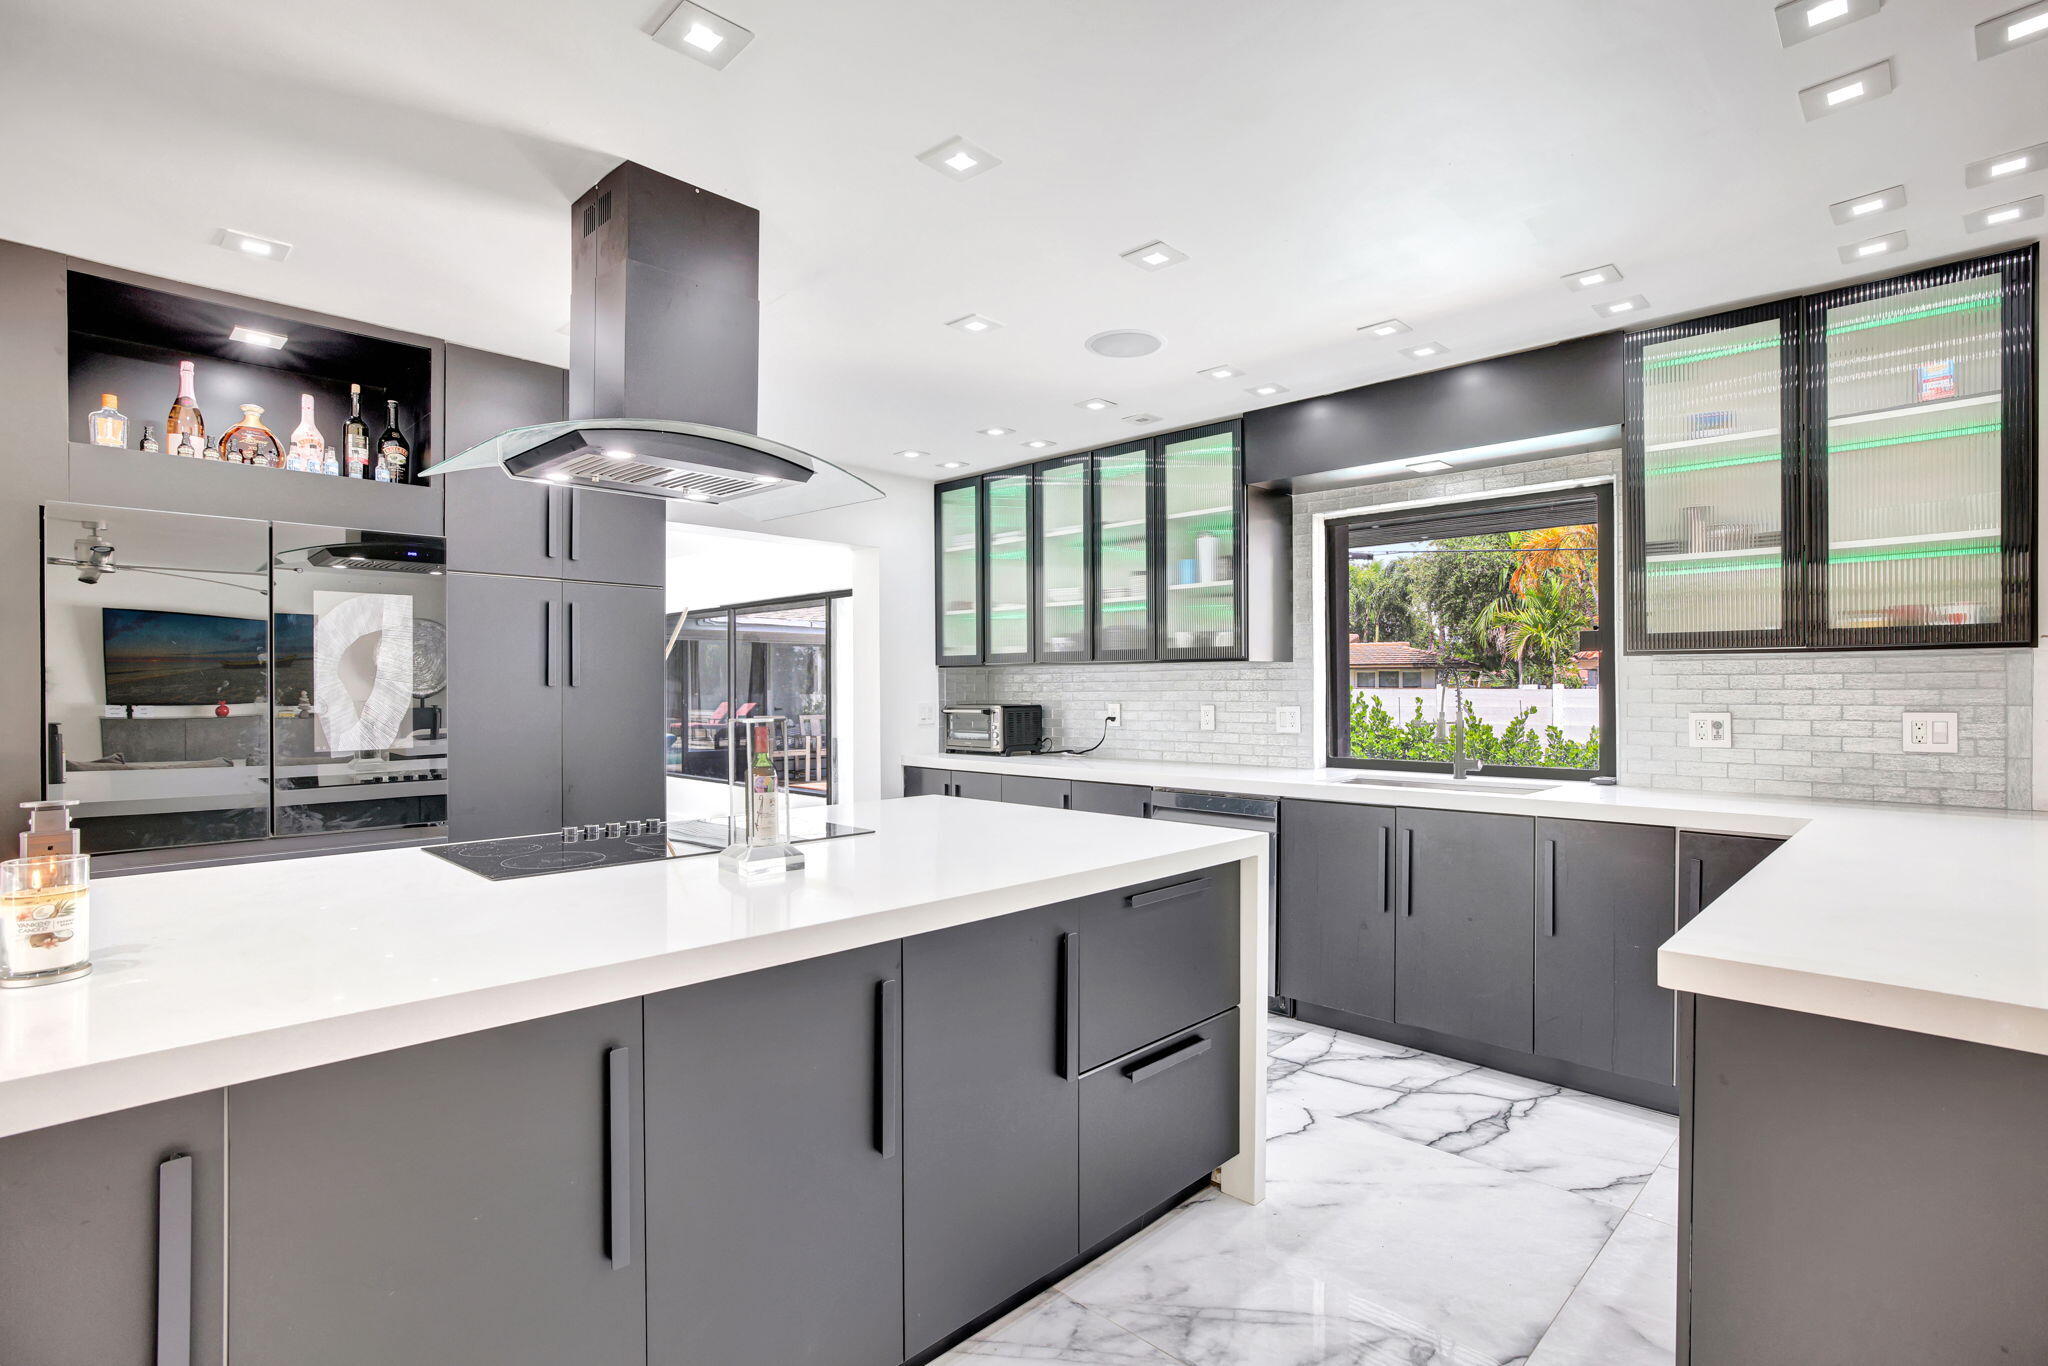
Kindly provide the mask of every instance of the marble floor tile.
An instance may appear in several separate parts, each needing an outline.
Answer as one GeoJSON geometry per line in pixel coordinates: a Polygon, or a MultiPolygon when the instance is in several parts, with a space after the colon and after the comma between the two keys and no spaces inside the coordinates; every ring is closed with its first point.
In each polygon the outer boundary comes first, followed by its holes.
{"type": "Polygon", "coordinates": [[[1678,1224],[1679,1173],[1675,1167],[1659,1166],[1630,1209],[1631,1216],[1643,1216],[1674,1226],[1678,1224]]]}
{"type": "Polygon", "coordinates": [[[1298,1038],[1308,1035],[1328,1037],[1334,1032],[1325,1027],[1283,1016],[1269,1015],[1267,1019],[1268,1029],[1268,1051],[1269,1055],[1298,1038]]]}
{"type": "Polygon", "coordinates": [[[1062,1366],[1178,1366],[1175,1359],[1055,1290],[1048,1292],[936,1360],[933,1366],[1024,1366],[1028,1363],[1058,1363],[1062,1366]]]}
{"type": "Polygon", "coordinates": [[[1193,1366],[1289,1366],[1433,1362],[1462,1366],[1520,1361],[1528,1356],[1622,1216],[1610,1206],[1359,1124],[1318,1125],[1275,1141],[1269,1156],[1268,1200],[1255,1208],[1220,1199],[1176,1212],[1139,1255],[1109,1259],[1078,1272],[1061,1287],[1072,1298],[1193,1366]]]}
{"type": "Polygon", "coordinates": [[[1674,1359],[1677,1229],[1658,1221],[1631,1214],[1625,1218],[1597,1257],[1529,1360],[1528,1366],[1670,1366],[1674,1359]]]}

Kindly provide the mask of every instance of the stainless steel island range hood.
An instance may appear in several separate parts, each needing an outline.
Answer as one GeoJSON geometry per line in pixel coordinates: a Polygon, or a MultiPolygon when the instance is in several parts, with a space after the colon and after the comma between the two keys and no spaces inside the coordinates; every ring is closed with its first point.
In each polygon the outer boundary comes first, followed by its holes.
{"type": "Polygon", "coordinates": [[[761,521],[881,498],[880,490],[827,461],[757,435],[759,214],[755,210],[627,161],[579,199],[571,212],[574,239],[569,420],[512,429],[423,471],[427,477],[494,467],[510,477],[702,503],[731,503],[761,521]]]}

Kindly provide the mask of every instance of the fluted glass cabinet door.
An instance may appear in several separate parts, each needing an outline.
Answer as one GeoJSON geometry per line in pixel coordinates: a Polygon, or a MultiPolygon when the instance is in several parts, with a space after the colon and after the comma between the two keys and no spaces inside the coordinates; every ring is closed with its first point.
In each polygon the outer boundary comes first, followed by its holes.
{"type": "Polygon", "coordinates": [[[1093,552],[1097,576],[1095,657],[1100,660],[1148,660],[1154,658],[1152,565],[1155,529],[1151,483],[1152,467],[1150,442],[1100,453],[1095,456],[1095,510],[1093,520],[1093,552]]]}
{"type": "Polygon", "coordinates": [[[1632,334],[1627,347],[1630,645],[1635,650],[1771,648],[1797,644],[1797,595],[1801,571],[1792,530],[1798,526],[1797,303],[1788,302],[1632,334]]]}
{"type": "Polygon", "coordinates": [[[1040,662],[1085,661],[1092,656],[1088,550],[1089,457],[1081,456],[1041,464],[1035,470],[1038,597],[1037,602],[1037,657],[1040,662]]]}
{"type": "Polygon", "coordinates": [[[1028,470],[1017,473],[987,476],[982,480],[987,547],[985,589],[987,604],[984,631],[984,660],[988,663],[1030,662],[1033,658],[1031,495],[1032,478],[1028,470]]]}
{"type": "Polygon", "coordinates": [[[938,661],[941,665],[978,664],[982,658],[981,621],[981,578],[983,542],[981,533],[979,480],[969,480],[939,488],[937,495],[938,661]]]}
{"type": "Polygon", "coordinates": [[[2028,631],[2032,515],[2031,253],[1989,258],[1835,292],[1808,300],[1811,501],[1818,591],[1816,645],[2024,642],[2028,631]]]}
{"type": "Polygon", "coordinates": [[[1162,438],[1159,443],[1158,476],[1161,493],[1162,585],[1159,657],[1163,659],[1231,658],[1242,652],[1239,525],[1239,434],[1237,424],[1228,423],[1162,438]]]}

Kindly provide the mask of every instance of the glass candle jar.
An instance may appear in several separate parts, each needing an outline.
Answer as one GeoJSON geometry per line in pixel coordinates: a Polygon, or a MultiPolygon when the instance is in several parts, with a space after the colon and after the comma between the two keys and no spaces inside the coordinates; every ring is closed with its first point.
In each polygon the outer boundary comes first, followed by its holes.
{"type": "Polygon", "coordinates": [[[88,954],[89,855],[69,854],[15,859],[0,863],[0,988],[21,987],[71,979],[91,970],[88,954]]]}

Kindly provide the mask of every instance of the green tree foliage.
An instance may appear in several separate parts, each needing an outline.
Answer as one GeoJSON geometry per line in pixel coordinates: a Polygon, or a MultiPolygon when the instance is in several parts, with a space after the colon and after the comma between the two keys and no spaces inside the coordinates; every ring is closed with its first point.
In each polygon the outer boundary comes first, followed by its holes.
{"type": "MultiPolygon", "coordinates": [[[[1538,731],[1530,724],[1538,709],[1527,708],[1499,730],[1479,718],[1470,700],[1465,703],[1465,753],[1487,765],[1593,770],[1599,768],[1601,736],[1595,727],[1584,742],[1570,740],[1556,725],[1538,731]]],[[[1416,699],[1412,716],[1399,722],[1388,712],[1376,694],[1353,696],[1350,721],[1351,750],[1353,757],[1447,762],[1452,758],[1454,743],[1448,726],[1439,738],[1437,724],[1425,715],[1422,700],[1416,699]]]]}
{"type": "Polygon", "coordinates": [[[1370,562],[1349,564],[1350,633],[1367,642],[1405,641],[1415,629],[1411,590],[1403,560],[1374,560],[1370,562]]]}
{"type": "Polygon", "coordinates": [[[1504,554],[1457,554],[1444,551],[1501,551],[1510,547],[1506,533],[1449,539],[1434,543],[1430,552],[1411,556],[1402,561],[1411,589],[1415,627],[1409,638],[1412,645],[1472,661],[1486,672],[1500,672],[1507,663],[1498,643],[1488,634],[1482,619],[1488,607],[1501,599],[1507,590],[1515,556],[1504,554]]]}
{"type": "Polygon", "coordinates": [[[1570,582],[1558,575],[1546,575],[1533,582],[1518,600],[1492,603],[1483,613],[1484,627],[1497,636],[1503,653],[1514,662],[1518,677],[1540,683],[1578,682],[1571,658],[1578,648],[1579,634],[1591,624],[1583,599],[1570,582]]]}

